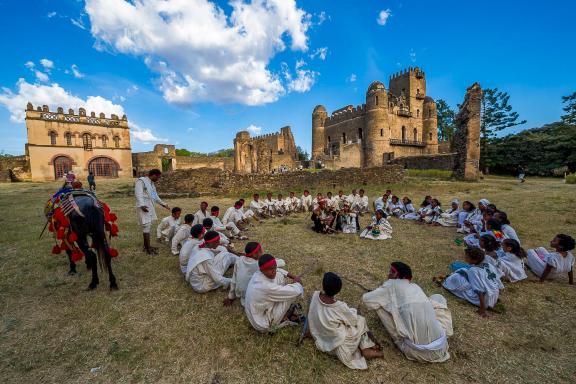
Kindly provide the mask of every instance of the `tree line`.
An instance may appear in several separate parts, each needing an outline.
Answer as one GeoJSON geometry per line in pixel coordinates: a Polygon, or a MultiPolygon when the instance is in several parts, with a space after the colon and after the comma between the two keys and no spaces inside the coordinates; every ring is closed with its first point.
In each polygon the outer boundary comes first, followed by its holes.
{"type": "MultiPolygon", "coordinates": [[[[480,140],[481,152],[480,167],[484,172],[509,173],[517,172],[518,167],[522,167],[528,174],[546,175],[561,174],[565,171],[576,172],[576,92],[562,97],[563,109],[564,113],[558,122],[547,124],[542,127],[525,130],[518,133],[503,136],[499,135],[503,130],[526,124],[526,120],[521,119],[510,103],[510,97],[508,93],[497,88],[488,88],[483,90],[483,97],[481,103],[481,113],[480,140]]],[[[455,119],[456,113],[445,100],[438,99],[437,106],[438,136],[440,140],[448,141],[452,140],[455,130],[455,119]]]]}

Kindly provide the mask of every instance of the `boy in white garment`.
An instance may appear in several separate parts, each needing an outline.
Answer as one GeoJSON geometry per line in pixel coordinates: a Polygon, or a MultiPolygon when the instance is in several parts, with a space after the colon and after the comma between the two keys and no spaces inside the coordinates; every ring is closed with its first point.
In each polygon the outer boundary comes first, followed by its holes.
{"type": "Polygon", "coordinates": [[[260,200],[260,197],[258,193],[253,194],[253,199],[250,205],[250,210],[254,213],[255,217],[265,218],[269,218],[271,216],[267,214],[266,208],[266,204],[260,200]]]}
{"type": "Polygon", "coordinates": [[[183,246],[184,242],[188,240],[190,236],[190,232],[194,218],[194,214],[186,214],[184,218],[184,223],[178,229],[178,230],[173,237],[171,241],[171,251],[173,255],[179,255],[179,250],[183,246]]]}
{"type": "Polygon", "coordinates": [[[276,258],[268,254],[261,256],[258,261],[259,271],[255,272],[249,282],[246,290],[245,303],[245,312],[249,321],[255,330],[262,332],[273,332],[282,327],[295,324],[303,319],[298,312],[299,307],[293,303],[304,294],[304,290],[300,278],[289,273],[283,270],[277,270],[276,258]],[[286,277],[291,278],[295,282],[291,284],[286,284],[286,277]]]}
{"type": "Polygon", "coordinates": [[[305,212],[309,212],[313,210],[313,199],[308,190],[304,190],[301,200],[302,210],[305,212]]]}
{"type": "Polygon", "coordinates": [[[294,192],[290,192],[289,196],[286,200],[289,205],[291,213],[292,212],[297,212],[301,210],[301,203],[300,199],[296,197],[294,192]]]}
{"type": "Polygon", "coordinates": [[[200,209],[193,215],[195,216],[194,220],[193,225],[198,224],[202,224],[203,220],[208,217],[209,217],[209,214],[207,210],[208,208],[208,203],[204,201],[205,202],[201,202],[200,207],[200,209]]]}
{"type": "Polygon", "coordinates": [[[274,218],[277,213],[276,206],[276,201],[273,197],[271,192],[268,192],[266,197],[263,203],[265,207],[264,210],[267,215],[274,218]]]}
{"type": "Polygon", "coordinates": [[[275,209],[278,215],[281,216],[285,215],[287,211],[286,208],[284,199],[282,194],[278,194],[277,198],[275,202],[275,209]]]}
{"type": "Polygon", "coordinates": [[[225,225],[219,218],[219,213],[220,211],[218,206],[212,206],[210,212],[210,219],[212,219],[213,225],[214,230],[221,232],[228,231],[228,237],[233,238],[237,238],[240,240],[247,240],[247,237],[241,235],[241,231],[240,230],[235,223],[230,221],[225,225]]]}
{"type": "Polygon", "coordinates": [[[189,259],[194,249],[198,246],[203,243],[203,237],[206,232],[202,224],[193,225],[188,233],[188,239],[184,243],[179,253],[179,262],[181,271],[185,276],[187,271],[187,267],[189,259]]]}
{"type": "Polygon", "coordinates": [[[171,213],[171,215],[166,217],[161,220],[157,227],[157,241],[169,243],[176,232],[177,231],[181,221],[180,218],[182,210],[178,207],[173,207],[171,213]]]}
{"type": "Polygon", "coordinates": [[[362,215],[364,213],[368,212],[369,200],[367,196],[365,195],[365,191],[362,189],[360,189],[355,201],[351,207],[351,210],[358,213],[362,215]]]}
{"type": "Polygon", "coordinates": [[[369,331],[365,318],[357,313],[356,308],[351,308],[345,303],[334,298],[340,291],[342,286],[342,281],[339,276],[331,272],[324,273],[322,285],[322,292],[318,291],[314,292],[310,304],[308,315],[308,322],[310,333],[314,339],[317,348],[321,351],[336,355],[343,364],[352,369],[367,369],[366,358],[383,357],[381,350],[369,337],[369,331]]]}
{"type": "Polygon", "coordinates": [[[239,258],[220,245],[220,235],[214,231],[209,231],[204,236],[204,242],[198,246],[194,248],[188,262],[186,274],[186,279],[190,284],[193,290],[198,293],[203,293],[220,288],[228,288],[231,280],[223,275],[236,261],[239,258]]]}
{"type": "Polygon", "coordinates": [[[220,240],[220,244],[227,246],[231,245],[231,242],[229,238],[223,233],[219,231],[218,231],[214,228],[214,224],[212,219],[208,217],[208,218],[204,219],[202,223],[203,226],[206,232],[211,231],[215,231],[219,234],[220,240]]]}

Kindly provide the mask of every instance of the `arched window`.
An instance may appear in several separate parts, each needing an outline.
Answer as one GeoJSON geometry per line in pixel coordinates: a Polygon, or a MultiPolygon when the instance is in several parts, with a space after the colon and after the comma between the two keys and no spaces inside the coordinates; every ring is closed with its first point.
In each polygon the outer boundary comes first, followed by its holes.
{"type": "Polygon", "coordinates": [[[380,132],[380,136],[383,137],[383,129],[381,129],[380,132]]]}
{"type": "Polygon", "coordinates": [[[429,136],[429,141],[432,141],[432,134],[430,131],[429,136]]]}
{"type": "Polygon", "coordinates": [[[51,145],[56,145],[56,136],[57,136],[55,132],[53,131],[52,131],[49,133],[51,145]]]}
{"type": "Polygon", "coordinates": [[[108,140],[107,136],[103,135],[105,136],[102,136],[102,146],[103,148],[107,148],[107,144],[108,146],[107,142],[108,140]]]}
{"type": "Polygon", "coordinates": [[[414,141],[418,141],[417,129],[415,128],[414,127],[413,134],[413,139],[414,141]]]}
{"type": "Polygon", "coordinates": [[[404,143],[406,140],[406,130],[405,126],[402,126],[401,130],[402,140],[404,143]]]}
{"type": "Polygon", "coordinates": [[[377,106],[379,102],[378,97],[377,95],[375,98],[375,103],[377,106]]]}
{"type": "Polygon", "coordinates": [[[88,166],[88,170],[94,174],[94,176],[105,177],[118,177],[118,164],[113,160],[109,158],[105,157],[96,157],[89,162],[88,166]]]}
{"type": "Polygon", "coordinates": [[[71,170],[72,170],[72,161],[69,157],[65,156],[59,156],[55,158],[54,157],[53,163],[55,180],[60,180],[65,174],[71,170]]]}
{"type": "Polygon", "coordinates": [[[432,116],[431,108],[428,108],[428,118],[431,118],[432,116]]]}
{"type": "Polygon", "coordinates": [[[419,117],[419,112],[420,112],[418,108],[417,110],[417,117],[419,117]]]}
{"type": "Polygon", "coordinates": [[[72,144],[72,134],[70,132],[66,132],[65,135],[66,145],[71,146],[72,144]]]}
{"type": "Polygon", "coordinates": [[[120,147],[120,137],[118,136],[114,136],[113,140],[114,140],[115,147],[118,148],[120,147]]]}
{"type": "Polygon", "coordinates": [[[358,137],[360,140],[363,139],[363,133],[362,128],[358,128],[358,137]]]}
{"type": "Polygon", "coordinates": [[[346,133],[344,133],[346,132],[342,133],[342,138],[344,145],[346,142],[346,133]]]}
{"type": "Polygon", "coordinates": [[[328,137],[328,141],[330,144],[331,140],[330,136],[328,136],[328,137]]]}
{"type": "Polygon", "coordinates": [[[89,133],[84,133],[82,136],[84,150],[91,150],[92,148],[92,141],[91,137],[89,133]]]}

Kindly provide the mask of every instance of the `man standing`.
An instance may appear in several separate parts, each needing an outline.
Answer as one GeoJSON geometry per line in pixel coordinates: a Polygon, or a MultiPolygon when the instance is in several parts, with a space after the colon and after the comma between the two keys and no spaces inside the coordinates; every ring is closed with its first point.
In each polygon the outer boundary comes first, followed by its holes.
{"type": "Polygon", "coordinates": [[[90,171],[88,176],[87,179],[89,186],[90,191],[95,191],[96,189],[95,179],[94,175],[92,171],[90,171]]]}
{"type": "Polygon", "coordinates": [[[143,232],[144,250],[148,255],[153,255],[158,253],[158,249],[151,247],[150,236],[151,226],[153,221],[157,220],[154,203],[156,203],[168,210],[170,210],[169,206],[161,200],[156,191],[155,184],[161,177],[161,171],[157,169],[153,169],[149,171],[148,176],[138,178],[135,183],[135,191],[137,214],[143,232]]]}

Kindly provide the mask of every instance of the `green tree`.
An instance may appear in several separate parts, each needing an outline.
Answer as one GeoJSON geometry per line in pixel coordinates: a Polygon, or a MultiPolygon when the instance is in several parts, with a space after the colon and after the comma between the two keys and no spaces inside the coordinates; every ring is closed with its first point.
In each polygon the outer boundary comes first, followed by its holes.
{"type": "Polygon", "coordinates": [[[489,148],[489,144],[496,139],[501,131],[515,126],[525,124],[527,120],[519,120],[519,114],[513,110],[509,102],[510,97],[506,92],[500,91],[496,88],[487,88],[483,90],[483,96],[481,104],[481,138],[480,142],[481,148],[481,156],[480,163],[481,169],[492,167],[492,154],[489,148]]]}
{"type": "Polygon", "coordinates": [[[191,152],[186,149],[176,149],[175,152],[177,156],[191,156],[191,152]]]}
{"type": "Polygon", "coordinates": [[[448,104],[445,100],[441,99],[436,101],[437,117],[438,139],[444,141],[451,140],[453,136],[455,129],[454,120],[455,116],[455,112],[448,104]]]}
{"type": "Polygon", "coordinates": [[[575,92],[568,96],[562,96],[562,102],[566,105],[562,108],[566,114],[561,116],[562,122],[566,124],[572,125],[576,125],[576,92],[575,92]]]}
{"type": "Polygon", "coordinates": [[[298,160],[301,161],[308,161],[309,159],[309,153],[299,146],[297,146],[296,149],[298,156],[298,160]]]}

